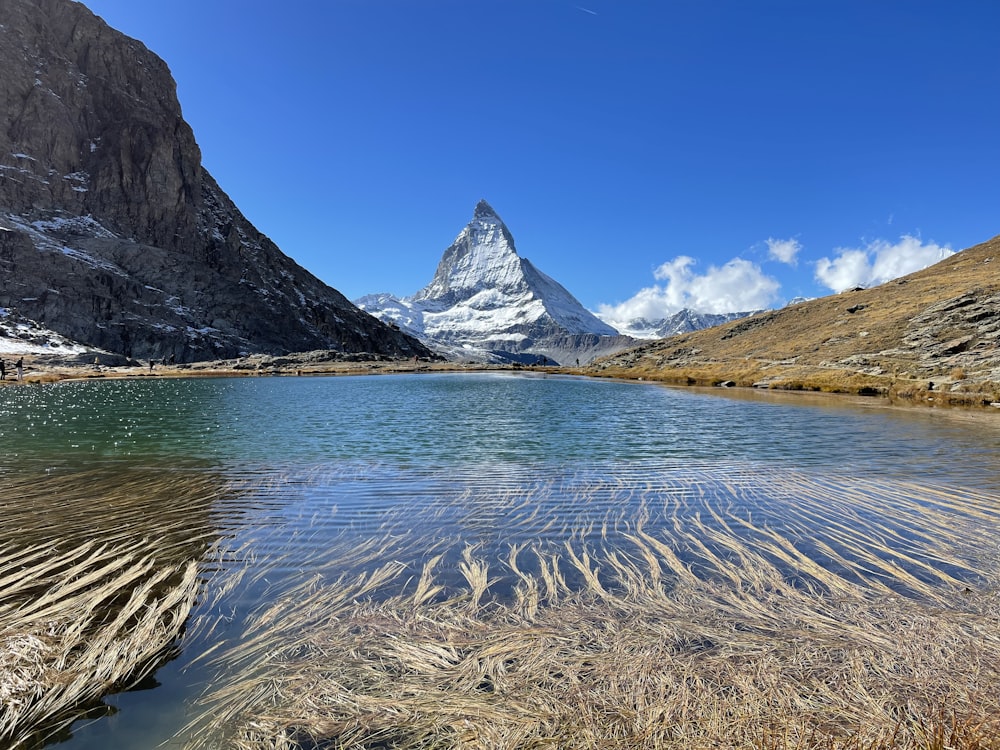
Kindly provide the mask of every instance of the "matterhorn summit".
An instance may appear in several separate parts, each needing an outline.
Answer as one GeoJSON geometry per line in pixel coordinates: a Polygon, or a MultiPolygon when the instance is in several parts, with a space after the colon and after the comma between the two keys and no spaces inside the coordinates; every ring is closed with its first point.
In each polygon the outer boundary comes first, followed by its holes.
{"type": "Polygon", "coordinates": [[[512,233],[485,199],[476,205],[472,220],[444,252],[431,282],[411,297],[397,298],[388,294],[367,295],[355,302],[360,308],[414,336],[451,359],[491,362],[554,362],[562,364],[586,363],[598,355],[609,354],[635,343],[585,309],[566,289],[517,253],[512,233]]]}
{"type": "Polygon", "coordinates": [[[509,289],[524,281],[523,263],[528,263],[518,256],[510,232],[486,200],[481,200],[476,206],[472,220],[444,253],[432,281],[414,296],[414,300],[432,300],[439,304],[446,304],[469,299],[480,293],[484,288],[509,289]]]}

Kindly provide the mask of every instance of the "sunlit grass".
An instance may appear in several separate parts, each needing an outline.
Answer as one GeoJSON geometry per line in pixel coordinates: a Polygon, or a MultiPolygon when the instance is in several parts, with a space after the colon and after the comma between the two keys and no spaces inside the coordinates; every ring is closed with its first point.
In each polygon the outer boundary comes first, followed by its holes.
{"type": "Polygon", "coordinates": [[[6,572],[0,584],[0,717],[0,741],[13,748],[28,742],[40,730],[54,731],[60,724],[72,721],[83,707],[112,690],[135,684],[157,667],[181,633],[197,592],[196,563],[159,565],[138,546],[128,550],[87,545],[76,550],[39,559],[37,554],[0,550],[0,569],[6,572]]]}
{"type": "Polygon", "coordinates": [[[728,381],[743,386],[885,396],[897,404],[980,407],[1000,402],[996,343],[1000,278],[991,268],[1000,247],[999,236],[903,278],[864,290],[843,292],[768,311],[722,325],[643,344],[635,349],[599,359],[582,370],[587,374],[658,381],[666,383],[709,386],[728,381]]]}
{"type": "MultiPolygon", "coordinates": [[[[1000,620],[995,533],[1000,512],[995,496],[911,484],[824,478],[779,471],[750,478],[688,472],[593,519],[586,514],[547,519],[538,514],[545,498],[510,495],[499,500],[508,520],[494,539],[457,534],[428,537],[412,510],[386,515],[379,533],[331,540],[311,566],[313,574],[283,589],[254,615],[238,643],[210,656],[219,675],[188,731],[189,748],[378,748],[1000,748],[1000,620]],[[753,495],[766,486],[767,506],[754,506],[753,495]]],[[[470,496],[425,509],[420,520],[444,519],[470,496]]]]}
{"type": "MultiPolygon", "coordinates": [[[[996,542],[1000,504],[990,492],[733,464],[578,477],[494,490],[477,481],[423,507],[397,506],[337,533],[305,516],[288,537],[269,527],[265,555],[248,531],[220,558],[215,552],[221,515],[241,506],[214,503],[222,495],[280,490],[289,478],[248,476],[242,487],[202,472],[112,468],[33,479],[8,477],[0,555],[0,744],[32,748],[106,693],[135,683],[185,644],[204,650],[186,656],[216,674],[182,734],[191,750],[206,748],[645,748],[1000,748],[1000,554],[996,542]],[[262,603],[235,636],[220,620],[218,603],[252,588],[262,603]],[[199,591],[206,597],[193,621],[190,615],[199,591]]],[[[327,486],[330,477],[317,469],[293,480],[327,486]]]]}
{"type": "Polygon", "coordinates": [[[206,525],[208,506],[217,482],[204,475],[117,469],[51,476],[43,480],[6,476],[4,490],[4,521],[0,535],[0,745],[6,748],[39,747],[107,693],[137,684],[170,657],[177,647],[200,588],[197,562],[203,557],[210,537],[206,525]]]}

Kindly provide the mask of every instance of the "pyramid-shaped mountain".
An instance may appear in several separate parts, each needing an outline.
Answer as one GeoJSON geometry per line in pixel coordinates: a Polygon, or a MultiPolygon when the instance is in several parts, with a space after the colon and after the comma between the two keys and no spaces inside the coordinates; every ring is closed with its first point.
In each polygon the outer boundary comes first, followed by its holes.
{"type": "Polygon", "coordinates": [[[388,322],[393,323],[451,359],[493,362],[554,362],[565,364],[583,363],[601,355],[617,351],[635,343],[585,309],[570,292],[517,253],[512,234],[494,210],[484,199],[476,205],[473,218],[444,252],[431,282],[412,297],[398,298],[388,294],[372,294],[355,301],[360,308],[388,322]]]}

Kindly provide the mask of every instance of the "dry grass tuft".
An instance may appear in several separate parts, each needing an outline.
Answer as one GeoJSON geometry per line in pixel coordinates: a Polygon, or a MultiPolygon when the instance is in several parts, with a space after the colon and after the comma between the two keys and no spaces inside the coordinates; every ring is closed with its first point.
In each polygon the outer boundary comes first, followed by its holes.
{"type": "Polygon", "coordinates": [[[153,559],[142,556],[140,549],[124,550],[90,544],[69,552],[42,556],[33,552],[0,550],[1,591],[0,600],[0,740],[9,748],[28,746],[39,732],[52,732],[77,717],[80,709],[113,689],[139,682],[157,666],[179,636],[191,610],[197,588],[196,564],[158,566],[153,559]]]}
{"type": "MultiPolygon", "coordinates": [[[[998,560],[980,553],[999,519],[995,498],[909,485],[811,483],[805,476],[773,476],[773,497],[789,496],[778,525],[694,492],[670,493],[667,501],[652,497],[595,527],[491,551],[457,540],[421,554],[418,538],[386,532],[362,547],[346,544],[328,568],[340,574],[303,582],[256,615],[238,646],[217,657],[219,679],[191,730],[190,750],[221,744],[239,750],[266,748],[687,748],[1000,749],[1000,598],[996,588],[998,560]]],[[[520,521],[512,507],[511,530],[520,521]]]]}
{"type": "Polygon", "coordinates": [[[105,694],[130,687],[146,677],[174,652],[200,588],[196,564],[210,543],[206,512],[219,487],[217,479],[203,475],[144,470],[131,471],[119,468],[49,476],[45,481],[12,475],[4,476],[4,524],[0,532],[0,746],[7,748],[35,747],[77,718],[105,694]]]}

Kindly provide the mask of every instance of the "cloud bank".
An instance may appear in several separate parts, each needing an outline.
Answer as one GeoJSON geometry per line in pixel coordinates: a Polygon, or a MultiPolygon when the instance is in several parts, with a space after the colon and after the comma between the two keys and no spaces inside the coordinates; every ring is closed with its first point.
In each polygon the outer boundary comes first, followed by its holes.
{"type": "Polygon", "coordinates": [[[704,274],[697,274],[693,269],[696,261],[688,256],[680,256],[657,267],[653,277],[661,283],[642,289],[630,299],[615,305],[602,304],[598,307],[597,315],[613,326],[619,326],[637,318],[653,321],[663,319],[685,308],[707,313],[738,312],[766,308],[775,302],[780,285],[778,281],[762,272],[759,266],[749,261],[735,258],[720,266],[710,266],[704,274]]]}
{"type": "MultiPolygon", "coordinates": [[[[667,318],[683,309],[715,314],[750,311],[769,308],[779,300],[780,282],[751,261],[735,258],[720,266],[711,265],[704,273],[696,273],[694,258],[681,255],[659,266],[654,272],[656,284],[644,288],[623,303],[599,305],[596,314],[607,323],[620,329],[629,327],[630,322],[640,318],[653,322],[667,318]]],[[[919,270],[955,253],[950,247],[922,241],[910,235],[904,235],[896,243],[878,239],[860,248],[837,248],[831,257],[807,262],[813,267],[816,281],[835,292],[856,287],[871,287],[919,270]]],[[[769,238],[766,242],[769,260],[796,267],[802,247],[798,240],[769,238]]]]}
{"type": "Polygon", "coordinates": [[[947,246],[940,246],[932,242],[923,245],[920,239],[905,234],[895,245],[882,239],[869,243],[865,248],[837,248],[833,260],[824,257],[815,262],[815,279],[836,293],[855,287],[871,287],[922,269],[955,253],[947,246]]]}

